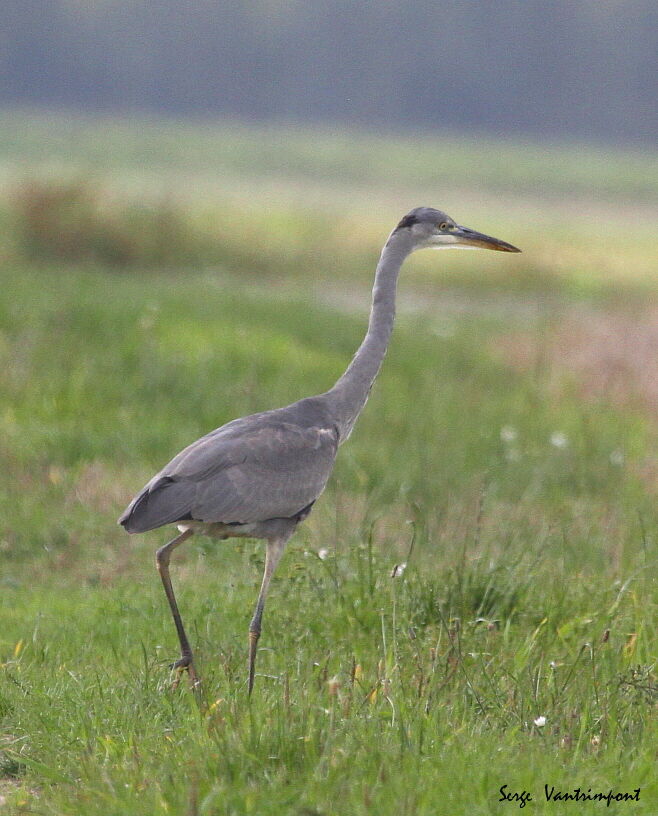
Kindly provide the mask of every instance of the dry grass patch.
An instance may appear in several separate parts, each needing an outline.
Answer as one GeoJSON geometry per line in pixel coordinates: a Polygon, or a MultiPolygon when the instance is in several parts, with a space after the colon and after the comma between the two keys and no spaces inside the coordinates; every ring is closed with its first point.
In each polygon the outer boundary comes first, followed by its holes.
{"type": "Polygon", "coordinates": [[[66,499],[66,503],[69,507],[73,503],[82,504],[103,516],[117,515],[126,505],[136,490],[135,486],[139,484],[139,478],[135,478],[129,473],[118,472],[109,468],[105,463],[98,461],[93,461],[82,466],[66,499]]]}
{"type": "Polygon", "coordinates": [[[523,332],[498,338],[494,343],[497,356],[516,369],[523,371],[547,369],[550,379],[559,386],[568,378],[577,388],[583,399],[604,400],[623,407],[640,408],[655,416],[658,402],[658,307],[651,308],[638,315],[632,315],[626,312],[604,312],[580,306],[567,310],[563,317],[545,334],[523,332]]]}

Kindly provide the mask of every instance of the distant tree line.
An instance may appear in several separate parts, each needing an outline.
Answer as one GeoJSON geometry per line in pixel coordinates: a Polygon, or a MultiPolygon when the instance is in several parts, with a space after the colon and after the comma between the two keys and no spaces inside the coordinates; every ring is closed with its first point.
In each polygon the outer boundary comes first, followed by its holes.
{"type": "Polygon", "coordinates": [[[541,133],[551,138],[574,137],[609,142],[651,143],[658,131],[658,108],[656,101],[658,3],[652,0],[417,0],[409,4],[384,0],[50,0],[4,0],[0,9],[0,105],[41,105],[89,110],[150,111],[172,114],[227,115],[264,120],[336,121],[395,130],[411,127],[483,130],[496,133],[541,133]]]}

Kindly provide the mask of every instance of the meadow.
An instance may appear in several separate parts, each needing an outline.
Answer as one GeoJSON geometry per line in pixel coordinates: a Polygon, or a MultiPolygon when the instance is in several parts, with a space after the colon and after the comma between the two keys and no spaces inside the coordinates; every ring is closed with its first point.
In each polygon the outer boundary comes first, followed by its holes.
{"type": "Polygon", "coordinates": [[[387,137],[205,125],[81,121],[11,114],[0,123],[0,275],[0,458],[4,478],[0,499],[0,814],[373,814],[469,816],[515,812],[522,801],[501,801],[501,791],[531,794],[525,813],[657,813],[656,559],[657,251],[649,227],[656,214],[656,171],[645,156],[568,145],[549,149],[471,140],[387,137]],[[380,378],[323,496],[293,539],[274,579],[265,615],[254,695],[246,695],[247,629],[265,560],[261,542],[190,540],[172,558],[172,577],[204,682],[197,698],[183,681],[175,688],[167,665],[178,656],[176,636],[153,560],[169,530],[129,537],[116,524],[117,515],[150,475],[184,445],[227,420],[323,391],[341,374],[363,334],[377,249],[403,212],[421,202],[443,207],[460,221],[521,246],[525,253],[425,253],[411,259],[401,277],[399,319],[380,378]],[[639,801],[546,802],[544,788],[565,791],[639,793],[639,801]]]}

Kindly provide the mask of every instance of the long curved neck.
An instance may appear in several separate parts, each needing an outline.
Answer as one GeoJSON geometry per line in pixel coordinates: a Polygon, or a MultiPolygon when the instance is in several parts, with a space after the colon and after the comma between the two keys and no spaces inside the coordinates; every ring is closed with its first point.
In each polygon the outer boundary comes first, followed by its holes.
{"type": "Polygon", "coordinates": [[[374,381],[379,371],[388,346],[394,322],[397,281],[402,264],[412,250],[412,239],[408,230],[394,230],[383,248],[376,272],[372,295],[372,305],[367,333],[346,371],[327,394],[338,429],[340,442],[345,441],[365,404],[374,381]]]}

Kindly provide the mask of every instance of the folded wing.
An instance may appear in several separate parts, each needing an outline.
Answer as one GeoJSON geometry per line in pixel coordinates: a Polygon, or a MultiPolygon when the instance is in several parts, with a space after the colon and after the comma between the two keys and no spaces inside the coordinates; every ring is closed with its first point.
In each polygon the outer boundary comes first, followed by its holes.
{"type": "Polygon", "coordinates": [[[130,532],[144,532],[172,522],[187,520],[243,524],[277,518],[293,517],[319,497],[333,468],[338,442],[337,430],[325,423],[299,424],[275,411],[235,420],[203,437],[182,451],[150,481],[131,503],[118,521],[130,532]]]}

